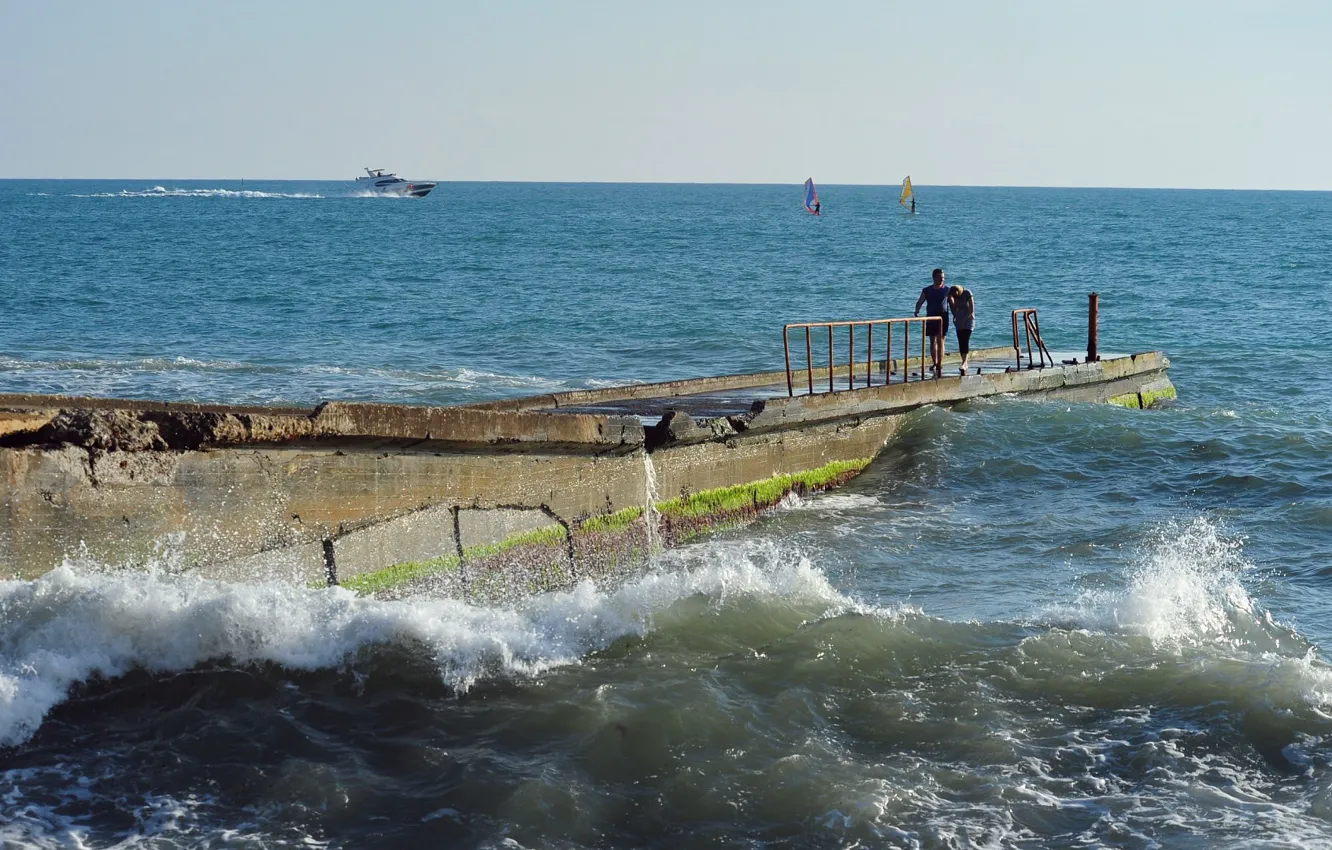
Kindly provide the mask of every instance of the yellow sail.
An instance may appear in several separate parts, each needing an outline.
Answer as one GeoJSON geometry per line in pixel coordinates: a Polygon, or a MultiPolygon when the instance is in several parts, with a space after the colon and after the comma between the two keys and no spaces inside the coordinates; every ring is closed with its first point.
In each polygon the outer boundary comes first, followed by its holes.
{"type": "Polygon", "coordinates": [[[912,198],[913,192],[910,176],[907,176],[902,182],[902,191],[899,203],[904,206],[908,206],[908,200],[912,198]]]}

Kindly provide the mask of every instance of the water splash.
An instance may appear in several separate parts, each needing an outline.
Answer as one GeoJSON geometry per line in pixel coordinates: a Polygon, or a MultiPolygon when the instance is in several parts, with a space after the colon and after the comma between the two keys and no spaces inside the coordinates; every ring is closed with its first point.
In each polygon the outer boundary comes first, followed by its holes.
{"type": "Polygon", "coordinates": [[[656,556],[662,551],[663,545],[660,536],[661,515],[657,508],[657,504],[659,500],[658,483],[654,465],[650,453],[644,450],[643,454],[644,464],[644,480],[645,486],[644,519],[646,531],[647,551],[649,558],[656,556]]]}
{"type": "Polygon", "coordinates": [[[1219,521],[1201,515],[1185,521],[1170,520],[1150,532],[1129,568],[1126,587],[1085,593],[1069,606],[1055,606],[1045,611],[1044,617],[1083,628],[1145,637],[1165,650],[1208,644],[1245,648],[1251,651],[1276,650],[1280,641],[1294,634],[1273,622],[1269,613],[1258,608],[1243,585],[1243,575],[1253,567],[1243,554],[1243,539],[1228,535],[1219,521]]]}

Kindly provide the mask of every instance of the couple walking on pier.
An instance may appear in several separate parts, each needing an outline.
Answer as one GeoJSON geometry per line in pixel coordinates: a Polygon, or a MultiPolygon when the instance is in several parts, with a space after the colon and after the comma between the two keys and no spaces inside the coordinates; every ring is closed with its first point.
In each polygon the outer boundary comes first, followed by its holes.
{"type": "Polygon", "coordinates": [[[960,375],[967,375],[970,337],[974,327],[975,311],[974,297],[970,291],[960,286],[947,287],[943,268],[935,268],[932,273],[932,285],[923,288],[915,306],[915,315],[919,317],[921,305],[926,305],[927,317],[938,317],[940,322],[926,322],[926,332],[930,339],[933,369],[936,376],[941,376],[944,344],[951,314],[956,331],[961,359],[959,370],[960,375]]]}

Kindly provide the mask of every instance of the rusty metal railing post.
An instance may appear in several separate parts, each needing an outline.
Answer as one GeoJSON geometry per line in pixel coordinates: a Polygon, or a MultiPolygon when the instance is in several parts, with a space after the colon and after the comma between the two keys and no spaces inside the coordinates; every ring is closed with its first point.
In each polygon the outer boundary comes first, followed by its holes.
{"type": "Polygon", "coordinates": [[[1099,294],[1093,291],[1089,296],[1088,331],[1087,362],[1099,362],[1098,341],[1099,294]]]}
{"type": "Polygon", "coordinates": [[[834,379],[834,341],[833,337],[834,325],[830,323],[827,326],[829,337],[828,343],[829,359],[829,372],[828,376],[829,388],[829,393],[835,392],[834,379]]]}
{"type": "Polygon", "coordinates": [[[788,390],[788,397],[793,397],[793,384],[791,368],[789,338],[789,326],[784,326],[783,331],[783,337],[785,360],[786,373],[788,390]]]}
{"type": "Polygon", "coordinates": [[[1018,329],[1017,324],[1018,310],[1012,311],[1012,338],[1016,359],[1016,369],[1021,369],[1021,350],[1019,342],[1018,329]]]}
{"type": "Polygon", "coordinates": [[[851,324],[848,329],[849,333],[848,351],[849,355],[848,380],[848,390],[854,389],[854,375],[855,363],[854,340],[854,334],[855,324],[851,324]]]}
{"type": "Polygon", "coordinates": [[[903,370],[903,383],[909,382],[909,372],[910,366],[909,362],[910,354],[910,344],[909,339],[911,323],[904,323],[904,347],[903,370]]]}
{"type": "Polygon", "coordinates": [[[808,392],[811,396],[814,392],[813,379],[812,352],[811,327],[805,326],[807,350],[807,366],[808,388],[808,392]]]}
{"type": "Polygon", "coordinates": [[[926,379],[926,370],[925,363],[928,344],[928,317],[922,325],[921,342],[920,373],[922,382],[926,379]]]}
{"type": "Polygon", "coordinates": [[[866,381],[866,388],[872,387],[872,369],[874,360],[873,355],[873,338],[872,334],[874,325],[871,321],[867,326],[867,358],[866,381]]]}
{"type": "Polygon", "coordinates": [[[1028,368],[1029,370],[1034,368],[1031,343],[1032,327],[1031,323],[1030,312],[1023,311],[1024,332],[1028,361],[1028,368]]]}
{"type": "Polygon", "coordinates": [[[885,385],[891,384],[892,358],[892,334],[893,326],[890,322],[887,327],[887,340],[886,357],[884,365],[885,373],[885,385]]]}

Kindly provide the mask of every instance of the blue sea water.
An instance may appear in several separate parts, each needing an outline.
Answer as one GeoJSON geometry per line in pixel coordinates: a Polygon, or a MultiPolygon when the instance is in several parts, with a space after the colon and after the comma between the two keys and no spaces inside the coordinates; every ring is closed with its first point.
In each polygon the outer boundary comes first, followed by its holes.
{"type": "Polygon", "coordinates": [[[41,581],[0,583],[0,841],[39,846],[400,845],[425,842],[463,846],[1332,847],[1332,391],[1327,380],[1332,193],[918,187],[919,215],[903,214],[895,187],[821,186],[822,217],[802,212],[800,186],[443,184],[425,200],[366,198],[340,183],[0,181],[0,391],[263,403],[356,399],[443,404],[587,386],[781,368],[783,322],[908,315],[933,266],[977,294],[976,346],[1007,344],[1009,310],[1035,306],[1053,350],[1085,346],[1087,292],[1100,292],[1102,351],[1166,351],[1181,399],[1159,412],[1005,399],[919,413],[865,474],[841,490],[790,504],[755,524],[664,555],[658,567],[616,589],[585,587],[492,610],[443,600],[372,601],[335,590],[216,584],[173,573],[125,573],[78,557],[41,581]]]}

